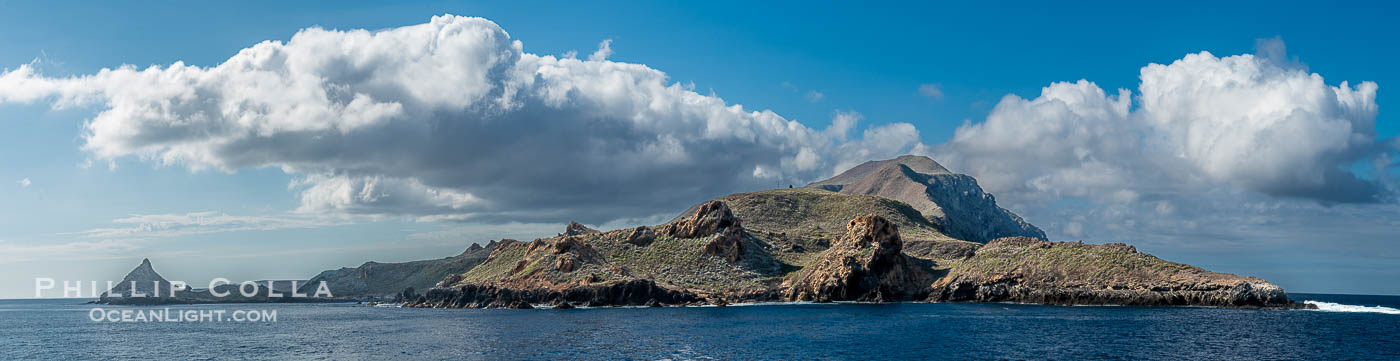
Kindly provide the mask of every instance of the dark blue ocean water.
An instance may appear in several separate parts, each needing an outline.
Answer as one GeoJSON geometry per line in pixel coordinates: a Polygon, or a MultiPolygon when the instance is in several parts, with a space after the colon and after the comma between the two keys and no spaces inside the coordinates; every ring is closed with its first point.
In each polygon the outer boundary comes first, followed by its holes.
{"type": "MultiPolygon", "coordinates": [[[[173,310],[277,310],[277,322],[133,323],[92,322],[88,316],[93,307],[76,300],[0,300],[0,359],[308,359],[312,360],[453,359],[765,359],[1158,359],[1283,360],[1400,359],[1400,297],[1296,294],[1294,299],[1330,302],[1323,307],[1339,311],[1271,311],[1200,308],[1075,307],[1004,304],[819,304],[676,308],[614,308],[571,310],[469,310],[405,309],[348,305],[209,305],[169,307],[173,310]]],[[[165,307],[103,307],[109,310],[159,310],[165,307]]]]}

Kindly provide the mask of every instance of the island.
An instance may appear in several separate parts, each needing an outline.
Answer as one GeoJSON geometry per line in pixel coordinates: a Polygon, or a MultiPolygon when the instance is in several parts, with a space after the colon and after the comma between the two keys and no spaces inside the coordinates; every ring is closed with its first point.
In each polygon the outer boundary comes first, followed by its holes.
{"type": "MultiPolygon", "coordinates": [[[[697,204],[665,224],[601,231],[573,222],[556,236],[526,241],[506,239],[473,246],[457,256],[401,263],[367,263],[358,267],[326,271],[310,279],[300,290],[322,283],[342,297],[378,298],[417,308],[563,308],[621,306],[724,305],[736,303],[788,302],[1005,302],[1064,305],[1195,306],[1272,309],[1309,308],[1291,300],[1282,288],[1259,278],[1212,272],[1193,266],[1163,260],[1121,243],[1048,242],[1044,232],[998,204],[971,176],[953,173],[926,156],[903,156],[895,159],[866,162],[834,177],[802,187],[733,194],[697,204]]],[[[258,301],[277,302],[284,299],[261,297],[258,301]]],[[[200,299],[187,297],[181,302],[196,302],[200,299]]]]}

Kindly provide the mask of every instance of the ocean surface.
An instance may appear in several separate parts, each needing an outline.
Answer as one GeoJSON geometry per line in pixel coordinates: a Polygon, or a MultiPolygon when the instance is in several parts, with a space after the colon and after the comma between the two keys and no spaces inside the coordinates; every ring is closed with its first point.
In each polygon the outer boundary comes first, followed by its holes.
{"type": "Polygon", "coordinates": [[[1323,310],[1262,311],[1205,308],[1073,307],[1008,304],[786,304],[716,307],[654,308],[607,308],[564,310],[405,309],[344,304],[216,305],[137,307],[87,305],[81,300],[0,300],[0,360],[137,359],[415,360],[420,359],[676,359],[952,359],[1057,359],[1330,360],[1400,360],[1400,296],[1293,294],[1292,298],[1318,304],[1323,310]],[[224,322],[116,322],[92,320],[94,306],[106,311],[181,312],[254,310],[276,312],[276,322],[233,322],[226,313],[224,322]]]}

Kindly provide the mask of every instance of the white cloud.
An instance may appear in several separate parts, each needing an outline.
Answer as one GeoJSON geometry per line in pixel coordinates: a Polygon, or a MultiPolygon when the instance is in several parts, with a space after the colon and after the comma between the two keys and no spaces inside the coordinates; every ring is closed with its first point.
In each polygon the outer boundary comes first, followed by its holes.
{"type": "Polygon", "coordinates": [[[814,90],[810,90],[804,95],[810,102],[815,103],[819,102],[824,99],[824,94],[820,92],[814,90]]]}
{"type": "Polygon", "coordinates": [[[937,100],[943,100],[944,94],[939,84],[925,84],[921,84],[918,88],[918,94],[924,97],[937,100]]]}
{"type": "Polygon", "coordinates": [[[856,126],[859,121],[863,119],[863,115],[857,112],[851,111],[836,111],[832,119],[831,123],[825,131],[828,136],[843,140],[847,139],[850,131],[856,126]]]}
{"type": "Polygon", "coordinates": [[[1044,88],[1039,97],[1028,100],[1009,94],[993,110],[985,122],[960,126],[952,140],[934,151],[955,170],[977,176],[988,189],[1051,196],[1105,197],[1126,190],[1145,195],[1179,193],[1201,184],[1231,184],[1267,194],[1301,197],[1328,202],[1372,202],[1388,196],[1377,181],[1360,179],[1351,171],[1351,165],[1396,151],[1376,139],[1376,83],[1326,85],[1320,75],[1281,67],[1248,54],[1221,58],[1202,51],[1167,65],[1151,64],[1141,69],[1140,108],[1130,110],[1131,93],[1125,88],[1110,96],[1092,82],[1056,83],[1044,88]]]}
{"type": "Polygon", "coordinates": [[[952,170],[972,175],[1001,202],[1050,232],[1052,238],[1095,238],[1169,244],[1176,248],[1231,241],[1250,242],[1265,237],[1291,240],[1374,236],[1374,227],[1338,227],[1357,223],[1359,213],[1392,214],[1397,211],[1392,166],[1400,148],[1400,140],[1378,140],[1375,123],[1377,114],[1375,82],[1326,84],[1321,75],[1309,73],[1284,53],[1282,43],[1260,42],[1265,57],[1250,55],[1218,57],[1206,52],[1191,54],[1169,64],[1152,64],[1142,68],[1135,108],[1132,90],[1122,89],[1108,93],[1090,81],[1051,84],[1030,100],[1010,94],[1002,99],[983,122],[963,124],[949,142],[932,148],[916,147],[915,151],[933,155],[952,170]],[[1354,170],[1365,164],[1376,168],[1364,179],[1354,170]]]}
{"type": "Polygon", "coordinates": [[[44,260],[48,261],[61,260],[69,261],[78,260],[111,259],[121,258],[143,248],[138,242],[130,240],[101,240],[99,241],[84,241],[50,244],[15,244],[10,242],[0,241],[0,264],[44,260]]]}
{"type": "Polygon", "coordinates": [[[599,43],[598,48],[594,53],[590,54],[588,61],[603,61],[607,59],[613,52],[611,48],[612,39],[605,39],[599,43]]]}
{"type": "Polygon", "coordinates": [[[112,223],[122,225],[118,227],[98,228],[76,233],[82,237],[116,239],[166,237],[196,234],[300,228],[316,228],[344,223],[333,219],[292,216],[236,216],[211,211],[180,214],[165,214],[137,215],[112,220],[112,223]]]}
{"type": "Polygon", "coordinates": [[[497,25],[485,19],[449,16],[434,17],[429,23],[377,31],[304,29],[287,41],[266,41],[245,49],[217,66],[124,66],[88,75],[63,78],[43,76],[32,63],[0,75],[0,102],[52,101],[54,106],[97,105],[102,111],[85,124],[83,148],[97,161],[112,163],[131,158],[196,170],[234,171],[250,168],[276,167],[297,178],[290,186],[299,192],[301,214],[350,214],[374,217],[407,216],[428,220],[554,222],[576,220],[594,224],[676,210],[705,199],[733,192],[768,188],[777,182],[803,183],[826,175],[856,157],[892,157],[920,144],[914,127],[900,123],[865,129],[866,140],[846,139],[850,126],[833,133],[814,130],[769,111],[755,111],[692,91],[694,86],[670,82],[665,73],[643,65],[608,61],[612,42],[605,39],[587,60],[531,54],[497,25]]]}
{"type": "Polygon", "coordinates": [[[26,177],[16,182],[18,184],[23,188],[29,188],[32,184],[30,178],[26,177]]]}
{"type": "Polygon", "coordinates": [[[1132,169],[1138,168],[1140,157],[1133,156],[1145,145],[1136,137],[1130,136],[1135,128],[1129,119],[1130,93],[1121,89],[1117,95],[1109,95],[1093,83],[1082,80],[1075,83],[1055,83],[1042,89],[1040,97],[1028,100],[1012,95],[1005,96],[983,123],[960,125],[952,140],[936,149],[935,157],[955,171],[974,175],[983,187],[999,192],[1017,192],[1042,198],[1062,195],[1083,196],[1112,193],[1133,182],[1132,169]]]}
{"type": "Polygon", "coordinates": [[[1378,154],[1375,126],[1377,111],[1375,82],[1363,82],[1352,88],[1345,80],[1338,86],[1328,86],[1320,75],[1296,69],[1286,69],[1248,54],[1221,58],[1203,52],[1189,55],[1168,65],[1151,64],[1141,70],[1142,114],[1154,135],[1162,136],[1179,156],[1216,181],[1234,183],[1262,192],[1346,202],[1372,201],[1379,191],[1375,184],[1358,179],[1349,168],[1352,162],[1378,154]]]}

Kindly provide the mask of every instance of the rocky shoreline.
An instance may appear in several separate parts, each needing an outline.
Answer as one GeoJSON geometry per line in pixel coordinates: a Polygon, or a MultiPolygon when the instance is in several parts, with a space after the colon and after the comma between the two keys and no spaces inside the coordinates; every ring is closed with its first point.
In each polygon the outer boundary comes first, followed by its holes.
{"type": "Polygon", "coordinates": [[[702,304],[702,300],[693,293],[668,289],[658,286],[650,280],[634,280],[609,284],[581,286],[561,290],[539,289],[525,289],[521,290],[491,286],[466,285],[450,288],[433,288],[403,305],[410,308],[498,308],[529,309],[536,305],[550,305],[556,308],[619,306],[649,306],[702,304]]]}

